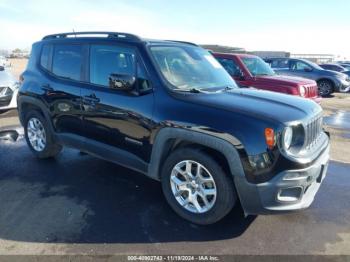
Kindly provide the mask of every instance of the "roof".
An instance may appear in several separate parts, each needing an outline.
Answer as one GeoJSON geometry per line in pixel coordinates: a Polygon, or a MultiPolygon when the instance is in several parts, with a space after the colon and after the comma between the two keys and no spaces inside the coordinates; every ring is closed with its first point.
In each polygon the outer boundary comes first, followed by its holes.
{"type": "Polygon", "coordinates": [[[120,32],[113,32],[93,31],[89,31],[85,32],[75,32],[61,33],[48,35],[42,38],[42,40],[66,39],[85,38],[93,39],[98,38],[115,39],[123,41],[137,42],[158,43],[168,43],[185,44],[197,46],[196,44],[190,42],[173,40],[163,40],[145,39],[133,34],[120,32]]]}

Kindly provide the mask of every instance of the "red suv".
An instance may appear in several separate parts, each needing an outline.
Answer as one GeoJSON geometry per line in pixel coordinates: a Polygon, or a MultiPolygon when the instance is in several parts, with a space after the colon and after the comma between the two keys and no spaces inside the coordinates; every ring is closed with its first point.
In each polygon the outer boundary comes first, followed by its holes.
{"type": "Polygon", "coordinates": [[[267,90],[299,96],[311,99],[320,104],[321,98],[318,94],[317,84],[315,81],[303,78],[277,75],[270,66],[257,56],[245,54],[233,54],[213,53],[213,55],[222,65],[240,86],[245,87],[253,87],[259,89],[267,90]]]}

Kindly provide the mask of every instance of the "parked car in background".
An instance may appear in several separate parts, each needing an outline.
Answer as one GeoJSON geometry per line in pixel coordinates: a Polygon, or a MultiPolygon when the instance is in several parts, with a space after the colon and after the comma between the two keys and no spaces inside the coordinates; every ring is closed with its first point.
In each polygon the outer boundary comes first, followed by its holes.
{"type": "Polygon", "coordinates": [[[320,67],[324,69],[338,72],[342,72],[347,71],[346,68],[341,65],[332,63],[330,64],[321,64],[320,67]]]}
{"type": "Polygon", "coordinates": [[[318,83],[319,93],[322,96],[328,96],[334,92],[348,92],[350,89],[350,80],[348,76],[342,73],[323,69],[318,65],[310,61],[304,59],[286,58],[270,58],[265,60],[277,73],[282,75],[297,76],[306,78],[314,80],[318,83]]]}
{"type": "Polygon", "coordinates": [[[28,146],[35,156],[42,159],[56,156],[65,145],[132,169],[161,182],[165,199],[177,214],[193,223],[202,224],[212,224],[226,216],[236,204],[240,203],[246,215],[276,213],[304,209],[310,206],[327,172],[330,145],[329,137],[322,127],[322,108],[312,101],[303,98],[258,90],[238,88],[235,82],[220,64],[209,52],[192,43],[175,41],[147,40],[131,34],[111,32],[77,32],[47,36],[33,45],[29,63],[21,77],[22,81],[18,97],[18,112],[28,146]]]}
{"type": "Polygon", "coordinates": [[[350,70],[343,72],[345,74],[349,76],[350,78],[350,70]]]}
{"type": "Polygon", "coordinates": [[[6,110],[14,108],[18,107],[17,106],[17,99],[18,87],[19,87],[18,83],[12,74],[2,66],[0,66],[0,110],[6,110]]]}
{"type": "Polygon", "coordinates": [[[270,66],[257,56],[245,54],[212,53],[214,56],[241,87],[252,87],[265,90],[277,92],[309,98],[318,103],[322,100],[320,96],[319,98],[317,84],[315,81],[303,78],[294,77],[278,75],[272,70],[270,66]]]}
{"type": "Polygon", "coordinates": [[[11,64],[6,57],[2,56],[0,56],[0,66],[6,67],[10,67],[11,65],[11,64]]]}
{"type": "Polygon", "coordinates": [[[342,64],[338,64],[347,70],[345,71],[350,71],[350,63],[340,63],[342,64]]]}

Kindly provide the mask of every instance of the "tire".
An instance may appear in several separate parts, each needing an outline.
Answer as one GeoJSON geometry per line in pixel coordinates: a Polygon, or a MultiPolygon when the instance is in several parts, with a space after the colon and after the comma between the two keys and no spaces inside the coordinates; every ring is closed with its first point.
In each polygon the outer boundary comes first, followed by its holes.
{"type": "Polygon", "coordinates": [[[220,220],[231,211],[237,200],[237,195],[233,183],[233,179],[228,176],[217,162],[211,157],[199,149],[181,148],[173,152],[166,160],[162,168],[161,178],[162,188],[163,192],[168,203],[177,214],[183,218],[195,224],[204,225],[212,224],[220,220]],[[211,178],[215,183],[207,182],[204,184],[194,182],[196,189],[192,184],[183,174],[189,162],[192,167],[191,171],[197,172],[199,165],[201,177],[196,174],[195,178],[205,178],[208,182],[211,178]],[[203,191],[212,193],[216,190],[216,195],[206,195],[205,198],[209,204],[205,206],[203,195],[203,191]],[[189,196],[190,192],[198,195],[193,198],[198,200],[187,204],[183,203],[189,201],[189,196]],[[181,174],[174,170],[175,166],[176,167],[181,169],[181,174]],[[198,203],[201,209],[197,209],[193,202],[198,203]],[[182,182],[178,184],[170,181],[173,179],[178,182],[182,182]],[[175,191],[182,193],[175,197],[175,191]],[[177,190],[180,188],[186,190],[177,190]]]}
{"type": "Polygon", "coordinates": [[[334,91],[334,87],[332,82],[328,80],[321,80],[319,81],[318,82],[318,86],[319,94],[323,97],[327,97],[331,95],[334,91]]]}
{"type": "Polygon", "coordinates": [[[54,141],[53,135],[48,127],[48,124],[46,120],[42,115],[42,114],[35,110],[32,110],[25,115],[24,128],[25,138],[28,145],[30,149],[38,159],[44,159],[54,157],[59,154],[62,149],[62,146],[58,144],[54,141]],[[39,143],[34,143],[35,140],[42,142],[39,143]],[[35,137],[33,136],[34,132],[36,135],[35,137]],[[40,130],[40,132],[37,131],[40,130]]]}

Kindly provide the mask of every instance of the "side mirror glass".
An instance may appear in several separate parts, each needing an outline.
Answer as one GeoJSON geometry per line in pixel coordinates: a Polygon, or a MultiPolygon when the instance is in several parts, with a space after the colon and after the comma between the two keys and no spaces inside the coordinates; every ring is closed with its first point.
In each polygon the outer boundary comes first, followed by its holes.
{"type": "Polygon", "coordinates": [[[13,142],[17,141],[19,135],[17,131],[13,130],[6,130],[4,131],[0,131],[0,141],[9,141],[13,142]]]}
{"type": "Polygon", "coordinates": [[[4,66],[0,66],[0,71],[4,71],[5,70],[4,66]]]}
{"type": "Polygon", "coordinates": [[[113,89],[124,91],[130,91],[134,90],[136,82],[136,77],[131,75],[117,74],[111,74],[109,78],[109,86],[112,90],[113,89]]]}
{"type": "Polygon", "coordinates": [[[303,69],[305,70],[303,71],[307,72],[311,72],[312,70],[312,68],[307,67],[303,69]]]}

